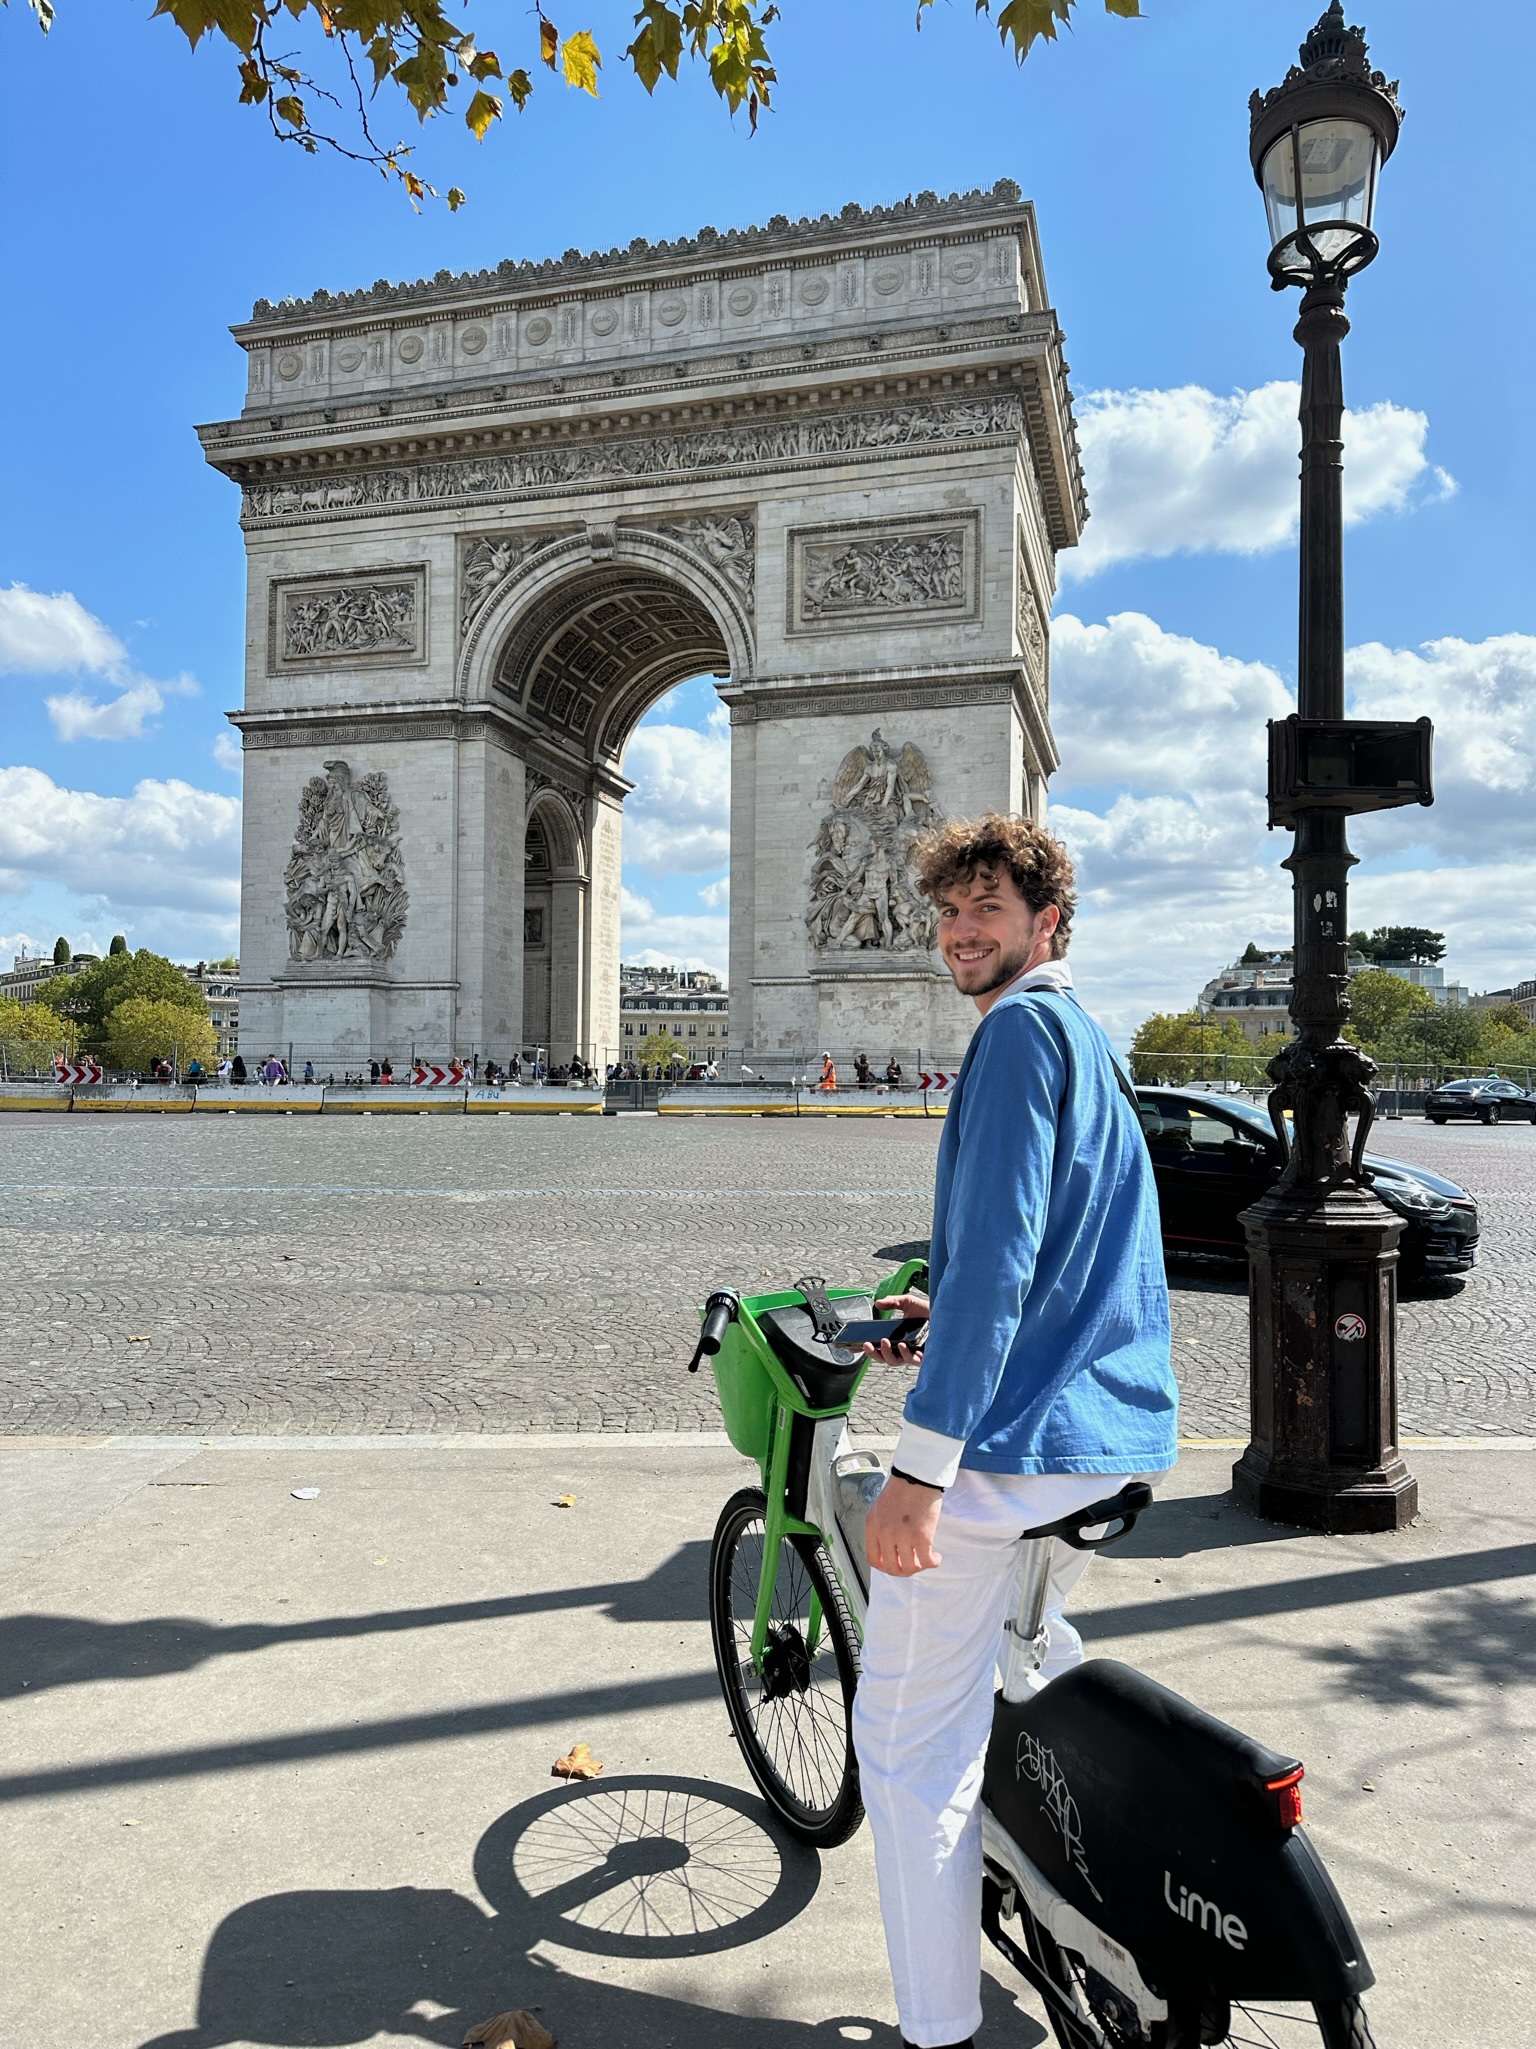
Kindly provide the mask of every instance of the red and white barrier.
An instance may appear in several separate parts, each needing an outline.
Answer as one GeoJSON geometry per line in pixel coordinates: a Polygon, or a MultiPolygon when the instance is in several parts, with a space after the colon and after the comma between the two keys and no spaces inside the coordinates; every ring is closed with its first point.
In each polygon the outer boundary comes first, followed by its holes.
{"type": "Polygon", "coordinates": [[[937,1093],[948,1091],[958,1078],[958,1074],[938,1071],[920,1073],[920,1084],[923,1091],[937,1093]]]}
{"type": "Polygon", "coordinates": [[[68,1062],[62,1058],[54,1062],[59,1083],[72,1087],[99,1084],[102,1079],[102,1068],[96,1061],[87,1058],[68,1062]]]}
{"type": "Polygon", "coordinates": [[[463,1087],[465,1079],[464,1063],[458,1059],[444,1064],[417,1061],[412,1068],[411,1083],[412,1087],[463,1087]]]}

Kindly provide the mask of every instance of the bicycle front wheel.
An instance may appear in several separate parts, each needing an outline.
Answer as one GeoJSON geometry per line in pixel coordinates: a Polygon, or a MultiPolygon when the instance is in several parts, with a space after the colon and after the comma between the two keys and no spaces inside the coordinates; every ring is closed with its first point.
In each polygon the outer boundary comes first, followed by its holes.
{"type": "Polygon", "coordinates": [[[710,1616],[715,1656],[728,1713],[747,1768],[766,1799],[796,1836],[820,1848],[835,1846],[855,1833],[863,1814],[850,1726],[859,1662],[850,1618],[826,1552],[808,1540],[788,1539],[780,1544],[774,1572],[770,1626],[761,1671],[752,1664],[751,1645],[758,1592],[765,1567],[766,1499],[759,1489],[745,1489],[725,1504],[714,1533],[710,1573],[710,1616]]]}
{"type": "Polygon", "coordinates": [[[1376,2049],[1362,2004],[1356,1997],[1321,2003],[1211,1999],[1170,2013],[1169,2022],[1145,2026],[1130,2001],[1077,1955],[1058,1946],[1025,1907],[1021,1909],[1029,1955],[1088,2025],[1080,2026],[1053,2005],[1047,2016],[1060,2049],[1091,2049],[1102,2041],[1118,2049],[1166,2049],[1167,2043],[1213,2045],[1213,2049],[1376,2049]]]}

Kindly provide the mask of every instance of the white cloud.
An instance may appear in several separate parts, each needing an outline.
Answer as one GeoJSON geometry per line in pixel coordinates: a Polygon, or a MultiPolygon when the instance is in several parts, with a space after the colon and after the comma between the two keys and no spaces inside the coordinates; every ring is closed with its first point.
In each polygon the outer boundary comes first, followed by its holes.
{"type": "Polygon", "coordinates": [[[1052,712],[1066,780],[1075,787],[1114,784],[1153,791],[1243,787],[1262,775],[1265,722],[1294,708],[1278,672],[1261,663],[1244,662],[1185,636],[1169,633],[1145,614],[1125,611],[1095,626],[1066,613],[1052,627],[1052,712]]]}
{"type": "Polygon", "coordinates": [[[237,774],[243,771],[243,754],[240,741],[231,733],[226,730],[218,733],[210,750],[217,765],[228,772],[237,774]]]}
{"type": "Polygon", "coordinates": [[[82,739],[117,740],[142,737],[146,721],[163,711],[165,695],[198,695],[200,685],[188,674],[159,684],[133,672],[125,648],[105,624],[85,609],[71,593],[38,594],[20,583],[0,590],[0,671],[38,675],[92,672],[117,689],[117,696],[102,701],[77,690],[49,696],[45,701],[57,736],[67,742],[82,739]]]}
{"type": "Polygon", "coordinates": [[[83,670],[110,675],[126,663],[128,653],[120,641],[70,593],[41,594],[18,582],[0,591],[0,673],[57,674],[83,670]]]}
{"type": "Polygon", "coordinates": [[[42,880],[109,905],[232,914],[238,905],[240,803],[234,797],[198,789],[178,779],[141,780],[128,797],[109,797],[62,787],[34,767],[0,768],[0,887],[14,892],[42,880]]]}
{"type": "MultiPolygon", "coordinates": [[[[1287,544],[1296,532],[1298,510],[1299,384],[1278,381],[1223,397],[1198,386],[1089,393],[1078,408],[1079,435],[1092,511],[1081,546],[1060,558],[1063,579],[1089,577],[1118,561],[1191,552],[1261,553],[1287,544]]],[[[1445,472],[1432,468],[1424,452],[1429,420],[1421,412],[1385,401],[1345,414],[1344,514],[1348,524],[1406,507],[1420,488],[1442,496],[1456,488],[1445,472]]]]}
{"type": "Polygon", "coordinates": [[[624,863],[652,875],[716,871],[729,860],[730,741],[728,723],[711,716],[705,731],[668,724],[643,724],[635,731],[624,756],[624,773],[637,784],[624,809],[624,863]]]}
{"type": "Polygon", "coordinates": [[[709,908],[717,910],[727,907],[729,901],[730,887],[729,875],[726,875],[700,888],[698,892],[699,897],[709,908]]]}
{"type": "MultiPolygon", "coordinates": [[[[1071,958],[1084,997],[1122,1043],[1151,1010],[1187,1008],[1208,978],[1252,940],[1285,943],[1290,927],[1290,879],[1279,867],[1290,840],[1265,831],[1264,720],[1294,708],[1276,672],[1163,630],[1143,614],[1126,613],[1093,627],[1070,615],[1057,624],[1054,711],[1064,767],[1052,794],[1050,821],[1077,861],[1081,899],[1071,958]]],[[[1367,644],[1346,657],[1354,715],[1435,718],[1437,803],[1356,820],[1350,838],[1364,865],[1351,877],[1351,926],[1424,922],[1448,933],[1447,973],[1479,990],[1536,973],[1536,893],[1531,890],[1531,856],[1536,853],[1536,636],[1501,635],[1476,644],[1448,638],[1411,651],[1367,644]]]]}
{"type": "Polygon", "coordinates": [[[1369,821],[1376,843],[1428,845],[1457,861],[1475,847],[1490,853],[1536,852],[1536,636],[1511,632],[1473,644],[1455,637],[1432,641],[1417,649],[1392,649],[1375,642],[1356,647],[1346,655],[1346,680],[1352,716],[1409,720],[1427,714],[1435,722],[1434,761],[1435,805],[1427,809],[1412,807],[1369,821]]]}
{"type": "Polygon", "coordinates": [[[706,969],[724,977],[727,971],[729,925],[727,917],[659,913],[649,899],[625,887],[621,901],[621,948],[623,961],[647,965],[674,965],[706,969]]]}

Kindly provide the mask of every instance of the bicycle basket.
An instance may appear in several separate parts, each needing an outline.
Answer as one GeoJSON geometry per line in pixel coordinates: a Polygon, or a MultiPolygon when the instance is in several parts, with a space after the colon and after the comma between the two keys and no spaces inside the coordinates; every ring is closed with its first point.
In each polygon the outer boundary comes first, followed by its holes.
{"type": "MultiPolygon", "coordinates": [[[[780,1401],[793,1411],[808,1412],[814,1408],[775,1358],[757,1319],[768,1311],[800,1305],[804,1298],[795,1290],[741,1297],[739,1316],[728,1328],[720,1349],[711,1361],[726,1430],[734,1449],[762,1464],[768,1457],[773,1414],[780,1401]]],[[[868,1310],[869,1296],[858,1289],[829,1289],[832,1299],[848,1299],[851,1313],[868,1310]]]]}

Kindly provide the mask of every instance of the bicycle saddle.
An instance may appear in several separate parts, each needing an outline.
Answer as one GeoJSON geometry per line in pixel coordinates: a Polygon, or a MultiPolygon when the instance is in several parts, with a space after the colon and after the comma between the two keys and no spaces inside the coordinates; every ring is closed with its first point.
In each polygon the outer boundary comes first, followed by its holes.
{"type": "Polygon", "coordinates": [[[850,1385],[866,1361],[862,1351],[834,1343],[832,1334],[846,1322],[872,1319],[874,1310],[871,1296],[840,1296],[835,1306],[829,1303],[822,1283],[799,1282],[805,1303],[762,1312],[756,1319],[777,1357],[814,1408],[837,1408],[847,1401],[850,1385]]]}

